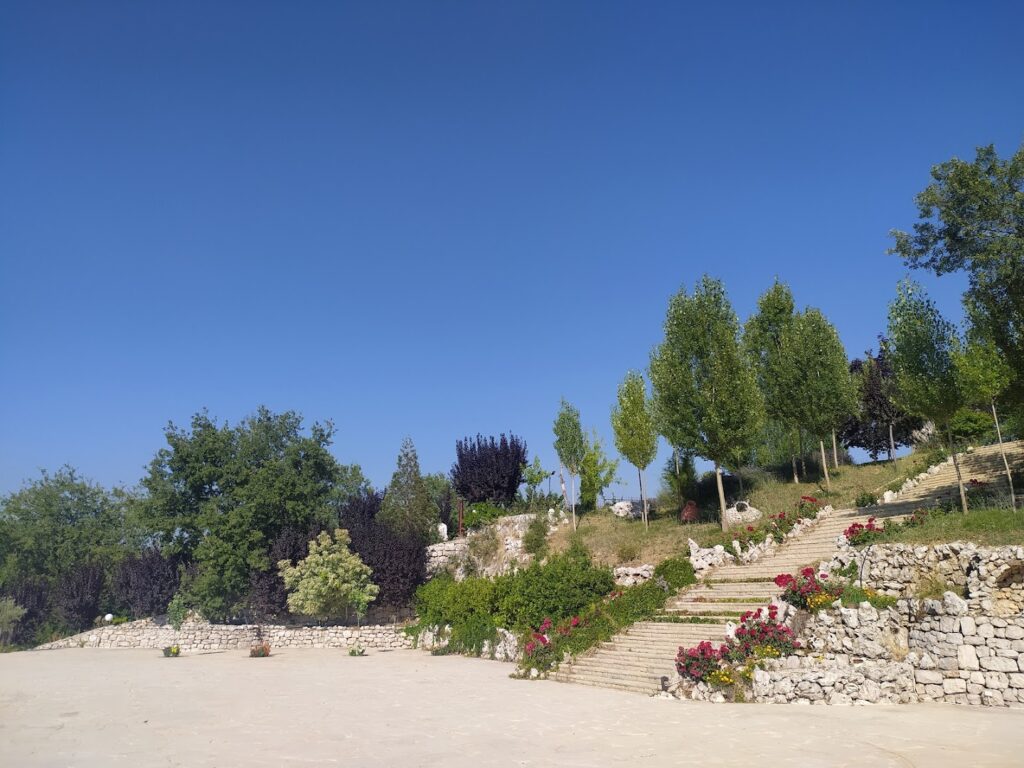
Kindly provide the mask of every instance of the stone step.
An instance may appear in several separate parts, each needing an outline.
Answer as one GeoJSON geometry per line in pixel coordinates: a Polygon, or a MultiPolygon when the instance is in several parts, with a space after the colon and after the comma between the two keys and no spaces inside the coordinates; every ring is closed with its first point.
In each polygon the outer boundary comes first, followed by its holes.
{"type": "Polygon", "coordinates": [[[669,674],[675,667],[674,657],[666,663],[665,659],[660,660],[632,658],[620,657],[615,658],[595,657],[585,657],[574,662],[569,666],[572,672],[581,672],[606,673],[614,676],[620,669],[634,675],[658,675],[669,674]]]}
{"type": "Polygon", "coordinates": [[[552,678],[555,682],[560,682],[614,689],[637,694],[652,695],[660,690],[660,680],[650,684],[642,683],[621,683],[616,680],[601,677],[594,678],[557,673],[552,678]]]}
{"type": "Polygon", "coordinates": [[[645,644],[664,643],[674,642],[680,640],[705,637],[723,636],[726,628],[726,621],[714,624],[692,623],[683,624],[674,622],[665,626],[679,628],[674,631],[666,631],[662,632],[656,629],[638,631],[634,634],[628,633],[620,633],[604,643],[611,644],[615,643],[636,646],[645,644]]]}

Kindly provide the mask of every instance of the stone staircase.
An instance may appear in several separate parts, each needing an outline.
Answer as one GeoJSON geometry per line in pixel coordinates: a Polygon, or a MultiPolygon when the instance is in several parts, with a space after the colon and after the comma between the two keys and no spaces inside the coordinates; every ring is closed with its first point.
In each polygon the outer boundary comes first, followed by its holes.
{"type": "Polygon", "coordinates": [[[555,680],[652,694],[662,689],[663,678],[669,680],[674,673],[674,660],[680,646],[691,647],[705,640],[717,643],[724,642],[727,621],[737,621],[741,613],[766,605],[781,592],[772,581],[776,575],[830,559],[836,550],[836,538],[854,521],[867,521],[868,510],[837,512],[823,519],[802,535],[780,546],[774,555],[747,565],[729,565],[716,569],[700,582],[669,599],[663,611],[654,620],[639,622],[568,665],[564,665],[554,675],[555,680]]]}
{"type": "MultiPolygon", "coordinates": [[[[887,510],[897,505],[905,507],[933,506],[943,501],[958,500],[958,490],[955,470],[952,463],[946,463],[935,472],[918,481],[914,487],[900,493],[896,501],[885,504],[882,508],[887,510]]],[[[958,454],[962,477],[965,484],[974,479],[984,482],[1000,492],[1008,493],[1005,471],[998,445],[978,447],[972,451],[958,454]]],[[[1003,443],[1011,469],[1024,468],[1024,440],[1003,443]]],[[[1022,489],[1017,489],[1017,495],[1021,496],[1022,489]]]]}
{"type": "MultiPolygon", "coordinates": [[[[559,681],[651,694],[658,692],[674,673],[674,660],[680,646],[691,647],[705,640],[717,643],[725,641],[726,621],[736,621],[741,613],[764,606],[781,593],[772,580],[780,573],[793,573],[807,566],[830,560],[837,550],[836,539],[853,522],[866,522],[872,515],[882,520],[907,515],[916,507],[933,504],[957,492],[955,472],[951,463],[900,496],[898,502],[861,509],[840,511],[820,520],[814,527],[781,545],[774,554],[747,565],[737,564],[717,568],[699,582],[669,599],[663,611],[654,620],[638,622],[586,654],[558,669],[552,677],[559,681]]],[[[1006,482],[998,447],[989,446],[958,456],[965,482],[971,478],[993,483],[1006,482]]],[[[1012,465],[1024,463],[1024,441],[1005,444],[1012,465]]]]}

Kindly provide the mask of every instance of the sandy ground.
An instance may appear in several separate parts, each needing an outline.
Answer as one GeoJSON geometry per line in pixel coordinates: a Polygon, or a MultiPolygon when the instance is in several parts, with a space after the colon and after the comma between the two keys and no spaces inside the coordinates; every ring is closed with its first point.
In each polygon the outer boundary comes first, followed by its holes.
{"type": "Polygon", "coordinates": [[[367,766],[686,766],[1020,766],[1024,765],[1024,711],[932,705],[845,708],[687,703],[546,681],[530,682],[508,679],[508,664],[403,651],[352,658],[337,650],[283,650],[267,659],[252,659],[237,651],[164,659],[158,651],[73,649],[0,655],[0,765],[5,766],[367,766]]]}

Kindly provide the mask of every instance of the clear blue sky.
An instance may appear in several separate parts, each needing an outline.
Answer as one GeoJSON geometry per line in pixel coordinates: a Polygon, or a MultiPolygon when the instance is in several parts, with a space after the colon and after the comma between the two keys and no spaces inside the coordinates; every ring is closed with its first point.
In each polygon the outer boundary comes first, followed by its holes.
{"type": "MultiPolygon", "coordinates": [[[[513,430],[551,467],[551,423],[563,394],[611,444],[608,417],[617,384],[629,368],[643,368],[658,339],[668,296],[706,271],[724,279],[741,319],[776,275],[791,285],[800,305],[820,306],[837,326],[851,356],[873,345],[903,266],[886,252],[888,229],[914,223],[913,195],[926,185],[931,165],[993,141],[1005,156],[1024,140],[1024,7],[1019,2],[731,3],[246,2],[14,2],[6,4],[0,32],[0,492],[66,462],[104,484],[138,482],[170,419],[182,425],[200,407],[233,422],[262,404],[337,423],[336,456],[362,465],[374,483],[387,483],[402,436],[414,438],[425,471],[448,470],[458,436],[513,430]]],[[[945,312],[958,317],[961,279],[925,280],[945,312]]]]}

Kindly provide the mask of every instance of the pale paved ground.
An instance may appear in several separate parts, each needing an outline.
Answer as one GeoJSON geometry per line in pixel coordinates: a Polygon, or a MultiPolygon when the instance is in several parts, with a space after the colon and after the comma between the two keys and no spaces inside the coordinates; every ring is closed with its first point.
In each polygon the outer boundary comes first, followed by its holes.
{"type": "Polygon", "coordinates": [[[285,650],[266,660],[250,660],[240,651],[164,660],[157,651],[75,649],[0,655],[0,766],[333,766],[446,766],[753,766],[1024,766],[1024,711],[941,706],[838,708],[684,703],[583,686],[509,680],[510,665],[407,651],[352,658],[337,650],[285,650]]]}

